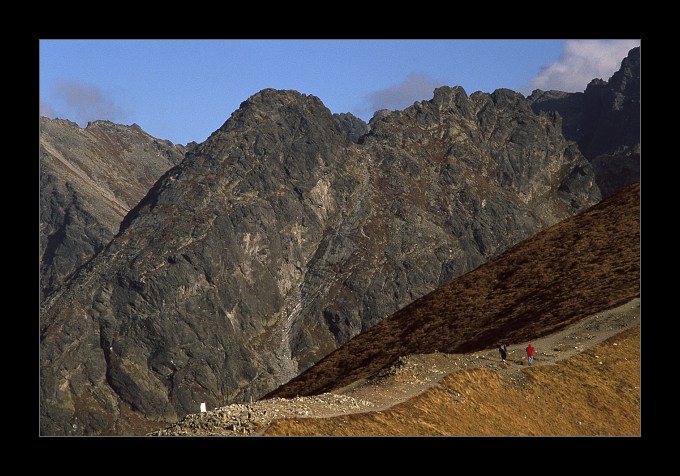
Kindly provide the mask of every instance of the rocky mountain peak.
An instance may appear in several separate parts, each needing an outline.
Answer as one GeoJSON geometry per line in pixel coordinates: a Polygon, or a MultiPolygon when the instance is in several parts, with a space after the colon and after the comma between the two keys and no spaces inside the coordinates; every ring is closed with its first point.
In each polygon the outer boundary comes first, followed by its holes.
{"type": "Polygon", "coordinates": [[[593,78],[588,84],[586,88],[586,90],[589,88],[595,88],[593,89],[605,87],[608,85],[608,82],[600,78],[593,78]]]}
{"type": "Polygon", "coordinates": [[[318,97],[301,93],[293,90],[280,90],[268,88],[256,93],[246,100],[240,106],[220,129],[230,130],[232,128],[254,126],[258,124],[267,117],[273,122],[283,121],[293,118],[296,114],[309,115],[314,117],[327,115],[332,117],[332,113],[325,106],[318,97]]]}
{"type": "Polygon", "coordinates": [[[136,422],[159,426],[194,411],[202,401],[211,407],[259,398],[353,337],[452,278],[468,272],[514,244],[600,200],[589,165],[548,116],[536,114],[508,91],[468,96],[462,88],[439,88],[433,98],[373,121],[357,145],[318,98],[291,91],[264,90],[252,96],[205,142],[191,149],[183,162],[167,172],[128,216],[118,236],[65,286],[63,293],[46,302],[41,318],[42,428],[47,434],[96,434],[109,431],[124,433],[136,422]],[[77,334],[80,345],[70,345],[77,334]]]}
{"type": "Polygon", "coordinates": [[[349,141],[348,134],[341,129],[340,125],[328,108],[316,96],[303,94],[292,90],[265,89],[253,95],[241,104],[239,108],[233,112],[228,120],[203,143],[194,149],[194,153],[205,153],[209,152],[213,155],[224,155],[229,144],[234,142],[236,133],[239,150],[232,150],[232,154],[241,155],[245,147],[252,147],[254,154],[260,156],[272,151],[271,147],[276,142],[298,148],[301,144],[295,144],[302,138],[308,136],[326,136],[329,131],[334,135],[333,143],[338,140],[349,141]]]}
{"type": "Polygon", "coordinates": [[[373,123],[380,120],[388,117],[394,111],[392,111],[388,109],[381,109],[375,111],[372,117],[369,121],[369,128],[371,127],[373,123]]]}
{"type": "Polygon", "coordinates": [[[521,93],[505,88],[501,88],[496,90],[490,95],[495,105],[500,108],[509,108],[525,112],[529,112],[531,109],[525,98],[521,93]]]}
{"type": "Polygon", "coordinates": [[[641,69],[641,64],[640,47],[637,47],[630,50],[626,58],[623,59],[619,70],[615,72],[609,80],[609,83],[613,89],[623,92],[624,91],[634,95],[639,93],[641,69]]]}
{"type": "Polygon", "coordinates": [[[98,128],[96,127],[104,128],[109,127],[118,128],[122,128],[129,127],[123,125],[117,124],[109,120],[96,120],[92,121],[88,121],[87,125],[86,125],[85,129],[90,128],[98,128]]]}
{"type": "Polygon", "coordinates": [[[434,90],[433,98],[428,101],[419,102],[413,105],[417,108],[425,105],[426,104],[432,104],[440,111],[456,111],[457,114],[461,114],[468,117],[470,113],[470,101],[468,96],[463,87],[459,86],[451,87],[445,85],[434,90]]]}
{"type": "Polygon", "coordinates": [[[461,96],[466,99],[468,96],[465,90],[462,86],[448,86],[444,85],[434,89],[432,102],[437,105],[452,101],[459,96],[461,96]]]}
{"type": "Polygon", "coordinates": [[[61,125],[64,127],[75,128],[80,129],[80,126],[75,122],[68,119],[56,118],[51,118],[44,116],[39,116],[39,128],[43,128],[47,126],[52,123],[61,125]]]}

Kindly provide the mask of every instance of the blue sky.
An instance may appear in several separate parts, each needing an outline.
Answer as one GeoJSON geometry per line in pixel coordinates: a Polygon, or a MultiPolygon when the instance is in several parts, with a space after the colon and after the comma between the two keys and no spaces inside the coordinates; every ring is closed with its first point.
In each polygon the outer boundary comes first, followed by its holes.
{"type": "Polygon", "coordinates": [[[592,78],[609,79],[629,50],[640,44],[640,40],[40,40],[40,115],[69,119],[85,127],[88,121],[106,119],[123,124],[136,123],[151,135],[177,143],[201,142],[222,125],[244,100],[264,88],[292,89],[319,97],[333,113],[350,112],[368,121],[377,109],[403,109],[415,101],[431,99],[434,88],[442,85],[461,86],[470,94],[476,91],[492,92],[499,88],[509,88],[527,95],[534,89],[555,89],[572,92],[583,91],[592,78]]]}

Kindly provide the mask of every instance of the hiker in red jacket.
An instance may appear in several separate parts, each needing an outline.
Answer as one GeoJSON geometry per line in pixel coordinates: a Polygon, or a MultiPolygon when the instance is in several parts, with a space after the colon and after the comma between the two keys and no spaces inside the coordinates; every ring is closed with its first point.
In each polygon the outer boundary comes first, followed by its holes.
{"type": "Polygon", "coordinates": [[[531,366],[533,362],[533,358],[534,348],[532,344],[530,342],[526,350],[528,358],[528,365],[531,366]]]}

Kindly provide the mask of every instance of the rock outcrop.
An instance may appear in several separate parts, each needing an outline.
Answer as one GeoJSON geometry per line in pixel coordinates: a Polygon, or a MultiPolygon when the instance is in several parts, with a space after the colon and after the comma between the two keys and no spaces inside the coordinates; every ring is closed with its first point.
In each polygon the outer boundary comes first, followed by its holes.
{"type": "Polygon", "coordinates": [[[369,129],[368,125],[364,121],[350,113],[340,113],[333,115],[338,122],[342,130],[346,132],[352,142],[357,143],[359,142],[360,137],[367,133],[369,129]]]}
{"type": "Polygon", "coordinates": [[[256,399],[284,383],[357,334],[445,282],[472,269],[516,243],[601,200],[589,162],[563,136],[556,114],[535,114],[523,96],[508,90],[467,95],[462,88],[438,88],[432,99],[372,120],[370,131],[355,142],[319,99],[292,91],[262,90],[243,103],[220,129],[188,152],[184,161],[167,172],[125,218],[116,237],[64,285],[45,300],[41,314],[41,433],[46,434],[143,433],[163,426],[197,410],[203,401],[211,408],[256,399]]]}
{"type": "Polygon", "coordinates": [[[167,170],[181,161],[184,153],[183,147],[174,145],[168,141],[155,139],[136,125],[124,126],[105,121],[91,122],[85,129],[68,120],[56,120],[40,117],[39,179],[40,183],[39,208],[40,231],[39,235],[40,295],[41,300],[61,285],[64,279],[103,248],[117,232],[123,218],[146,194],[156,180],[167,170]]]}
{"type": "Polygon", "coordinates": [[[632,48],[627,57],[623,59],[620,69],[607,81],[600,79],[593,79],[583,93],[568,93],[557,91],[534,91],[528,99],[535,111],[557,111],[563,119],[563,133],[566,138],[577,142],[582,153],[593,165],[597,182],[604,198],[640,179],[640,47],[632,48]]]}

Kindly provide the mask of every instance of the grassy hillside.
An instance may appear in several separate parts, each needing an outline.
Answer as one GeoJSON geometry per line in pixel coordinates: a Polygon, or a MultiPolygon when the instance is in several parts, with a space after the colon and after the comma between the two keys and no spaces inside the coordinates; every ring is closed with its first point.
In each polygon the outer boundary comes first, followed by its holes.
{"type": "Polygon", "coordinates": [[[418,396],[382,412],[353,414],[332,418],[275,420],[264,435],[315,436],[435,436],[449,435],[472,436],[521,436],[525,435],[564,436],[606,435],[615,436],[640,435],[640,327],[636,326],[586,351],[556,365],[526,367],[521,370],[525,378],[513,383],[491,369],[478,369],[451,373],[437,386],[418,396]]]}

